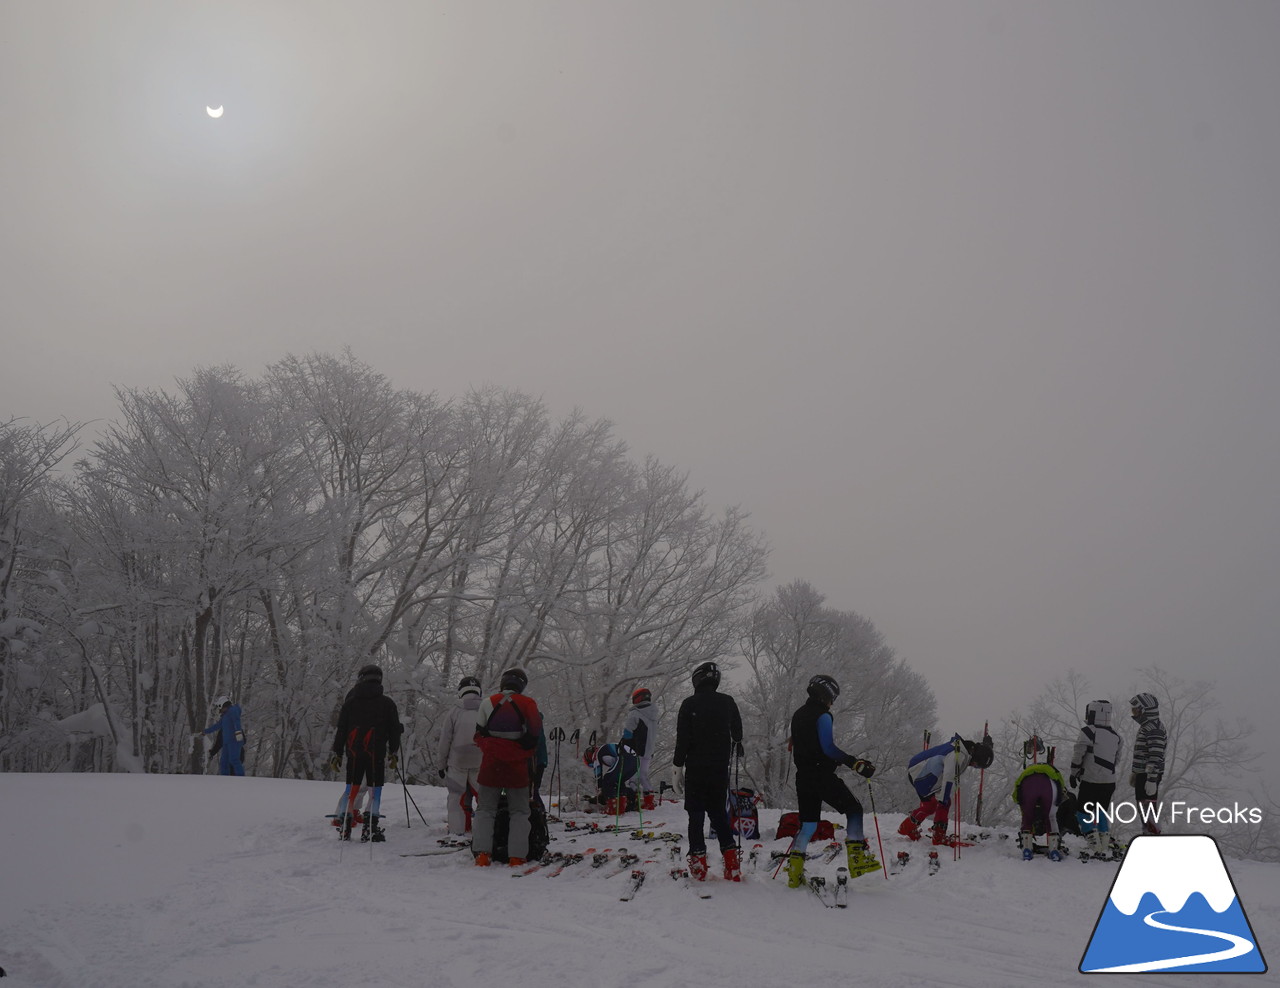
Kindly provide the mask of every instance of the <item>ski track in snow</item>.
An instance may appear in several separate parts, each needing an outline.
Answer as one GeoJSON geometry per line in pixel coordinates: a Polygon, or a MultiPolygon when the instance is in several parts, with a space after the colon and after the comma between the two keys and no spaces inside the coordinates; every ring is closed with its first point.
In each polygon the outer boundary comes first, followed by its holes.
{"type": "MultiPolygon", "coordinates": [[[[403,859],[400,853],[434,848],[443,828],[443,788],[412,788],[429,828],[413,812],[406,829],[402,789],[389,785],[383,795],[387,844],[340,843],[325,819],[342,787],[336,783],[184,776],[0,775],[0,802],[40,808],[40,827],[28,829],[11,813],[1,824],[0,961],[13,988],[347,988],[369,985],[463,988],[507,982],[517,958],[526,984],[591,988],[749,988],[804,983],[856,983],[884,988],[990,988],[1079,984],[1078,966],[1113,879],[1116,865],[1020,860],[1011,840],[992,840],[964,850],[959,863],[943,848],[941,873],[927,875],[927,847],[892,836],[883,843],[886,857],[905,847],[913,856],[903,873],[886,882],[882,871],[851,879],[848,910],[825,909],[810,896],[769,877],[768,851],[788,843],[765,841],[760,869],[739,885],[713,879],[714,898],[703,902],[670,878],[667,847],[604,834],[567,834],[552,825],[559,847],[625,847],[655,861],[633,902],[618,902],[626,873],[608,877],[585,862],[552,879],[536,874],[515,879],[506,866],[476,869],[468,853],[403,859]]],[[[1264,954],[1280,926],[1280,866],[1231,862],[1232,871],[1264,954]]],[[[1179,985],[1181,975],[1111,975],[1108,985],[1179,985]]],[[[1197,985],[1239,985],[1234,975],[1199,975],[1197,985]]],[[[764,810],[761,827],[771,834],[780,811],[764,810]]],[[[898,816],[883,813],[881,832],[896,830],[898,816]]],[[[674,830],[680,813],[673,809],[664,818],[674,830]]]]}

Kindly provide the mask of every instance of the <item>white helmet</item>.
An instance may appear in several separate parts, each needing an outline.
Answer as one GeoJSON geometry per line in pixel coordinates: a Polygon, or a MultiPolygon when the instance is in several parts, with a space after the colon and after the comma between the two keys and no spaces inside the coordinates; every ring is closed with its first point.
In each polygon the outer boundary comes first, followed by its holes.
{"type": "Polygon", "coordinates": [[[226,705],[230,705],[232,701],[230,697],[226,695],[220,695],[214,702],[214,706],[220,709],[226,705]]]}

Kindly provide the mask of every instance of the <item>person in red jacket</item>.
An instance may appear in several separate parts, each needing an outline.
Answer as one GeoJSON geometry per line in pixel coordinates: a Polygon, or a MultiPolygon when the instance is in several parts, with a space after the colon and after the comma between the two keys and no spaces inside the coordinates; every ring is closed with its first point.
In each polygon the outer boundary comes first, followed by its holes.
{"type": "Polygon", "coordinates": [[[542,718],[536,702],[523,694],[529,679],[523,670],[516,668],[504,672],[500,680],[500,692],[482,701],[476,713],[477,725],[475,740],[483,753],[477,779],[479,793],[473,823],[472,853],[477,866],[489,866],[492,860],[495,824],[501,793],[506,792],[509,817],[508,841],[508,861],[511,866],[523,865],[528,857],[530,822],[530,790],[536,754],[543,731],[542,718]]]}

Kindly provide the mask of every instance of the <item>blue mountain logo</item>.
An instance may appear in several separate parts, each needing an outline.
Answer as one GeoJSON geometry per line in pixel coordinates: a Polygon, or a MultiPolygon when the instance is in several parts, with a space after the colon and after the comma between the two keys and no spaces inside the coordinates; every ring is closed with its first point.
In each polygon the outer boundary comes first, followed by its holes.
{"type": "Polygon", "coordinates": [[[1206,835],[1145,835],[1135,838],[1123,860],[1079,967],[1081,973],[1197,972],[1264,973],[1268,969],[1214,839],[1206,835]]]}

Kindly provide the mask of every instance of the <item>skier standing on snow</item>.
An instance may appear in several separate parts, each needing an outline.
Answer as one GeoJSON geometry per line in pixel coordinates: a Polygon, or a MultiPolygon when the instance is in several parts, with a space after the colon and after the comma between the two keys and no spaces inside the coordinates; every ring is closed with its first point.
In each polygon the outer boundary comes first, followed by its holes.
{"type": "Polygon", "coordinates": [[[1094,856],[1102,856],[1112,852],[1109,846],[1109,815],[1117,781],[1117,772],[1123,745],[1119,735],[1112,726],[1112,703],[1108,700],[1095,700],[1086,705],[1085,721],[1073,750],[1068,783],[1071,789],[1078,789],[1077,823],[1094,856]]]}
{"type": "Polygon", "coordinates": [[[678,713],[673,765],[677,771],[677,783],[682,784],[689,821],[689,871],[696,880],[705,881],[708,873],[704,819],[708,817],[720,843],[726,880],[740,881],[740,864],[727,809],[731,757],[743,757],[741,716],[732,696],[716,691],[720,681],[720,672],[715,662],[703,662],[692,673],[694,694],[683,701],[678,713]]]}
{"type": "Polygon", "coordinates": [[[478,798],[474,820],[472,851],[476,866],[489,866],[492,860],[496,817],[502,792],[506,790],[508,811],[508,862],[512,867],[525,864],[529,850],[531,784],[538,772],[535,761],[545,764],[545,741],[541,714],[534,700],[523,695],[529,679],[523,670],[515,668],[502,673],[499,692],[482,701],[477,708],[475,741],[483,753],[477,776],[478,798]]]}
{"type": "Polygon", "coordinates": [[[1164,772],[1167,741],[1167,733],[1159,717],[1158,699],[1151,693],[1141,692],[1130,699],[1131,718],[1138,723],[1129,783],[1135,789],[1135,799],[1143,813],[1143,832],[1157,835],[1161,833],[1155,818],[1155,804],[1159,794],[1159,786],[1164,772]]]}
{"type": "Polygon", "coordinates": [[[871,852],[863,831],[863,807],[835,772],[843,764],[868,780],[874,775],[875,767],[871,762],[845,753],[834,742],[831,708],[840,692],[838,684],[830,676],[816,675],[808,682],[806,702],[791,717],[791,747],[796,770],[795,782],[798,801],[800,828],[794,839],[787,866],[789,888],[803,886],[806,849],[818,827],[823,802],[846,816],[846,851],[850,876],[855,877],[880,869],[880,863],[871,852]]]}
{"type": "Polygon", "coordinates": [[[340,821],[340,837],[345,840],[350,838],[351,827],[356,818],[356,805],[362,784],[367,785],[371,793],[362,838],[378,842],[385,841],[385,836],[379,825],[381,796],[387,765],[396,770],[402,727],[395,702],[384,694],[380,666],[369,664],[359,670],[356,684],[349,692],[340,710],[329,766],[336,774],[341,768],[344,751],[347,757],[346,781],[348,786],[347,804],[340,821]]]}
{"type": "Polygon", "coordinates": [[[449,795],[447,801],[448,827],[451,837],[462,838],[471,828],[473,800],[478,792],[478,773],[482,759],[482,752],[475,742],[476,713],[481,701],[481,682],[473,676],[463,676],[457,687],[458,704],[445,716],[439,735],[436,753],[440,777],[445,780],[449,795]]]}
{"type": "Polygon", "coordinates": [[[994,757],[992,740],[988,735],[980,742],[967,741],[956,733],[950,741],[929,748],[910,758],[907,770],[908,777],[921,800],[920,806],[906,817],[897,831],[912,840],[917,840],[921,837],[920,824],[932,814],[934,821],[931,830],[932,844],[950,846],[952,842],[947,832],[953,790],[959,777],[970,764],[982,769],[991,766],[994,757]]]}
{"type": "Polygon", "coordinates": [[[219,731],[220,752],[219,775],[230,776],[244,776],[244,733],[242,727],[240,706],[233,703],[230,697],[223,695],[214,702],[220,713],[219,719],[202,731],[203,736],[219,731]]]}
{"type": "Polygon", "coordinates": [[[658,715],[649,689],[641,687],[635,690],[631,699],[632,705],[624,722],[622,736],[618,744],[620,750],[630,746],[638,760],[637,774],[625,784],[635,795],[635,804],[645,809],[654,809],[654,794],[649,775],[649,767],[657,736],[658,715]]]}

